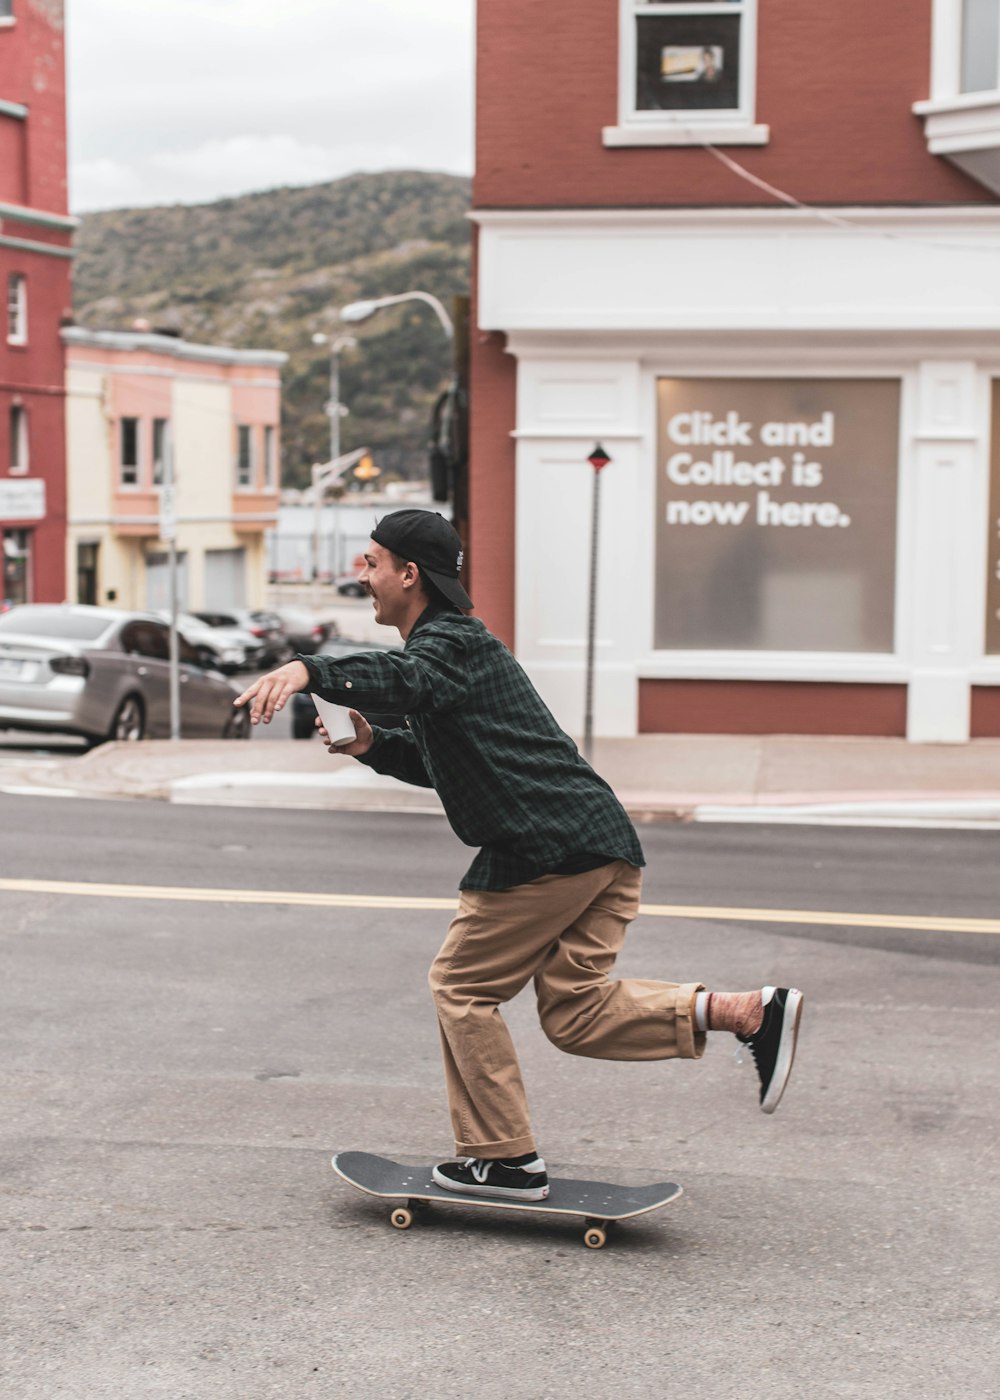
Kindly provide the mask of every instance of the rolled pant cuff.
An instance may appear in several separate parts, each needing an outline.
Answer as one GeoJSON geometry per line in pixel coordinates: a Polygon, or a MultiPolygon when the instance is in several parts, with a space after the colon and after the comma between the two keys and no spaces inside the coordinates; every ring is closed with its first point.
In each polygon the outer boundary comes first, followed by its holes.
{"type": "Polygon", "coordinates": [[[696,994],[705,990],[704,984],[683,984],[678,987],[676,995],[675,1027],[678,1057],[697,1059],[704,1055],[707,1039],[706,1034],[696,1029],[694,1014],[694,1006],[696,994]]]}
{"type": "Polygon", "coordinates": [[[498,1159],[519,1156],[536,1150],[533,1137],[529,1135],[518,1138],[485,1143],[466,1143],[456,1142],[456,1155],[492,1159],[498,1159]]]}

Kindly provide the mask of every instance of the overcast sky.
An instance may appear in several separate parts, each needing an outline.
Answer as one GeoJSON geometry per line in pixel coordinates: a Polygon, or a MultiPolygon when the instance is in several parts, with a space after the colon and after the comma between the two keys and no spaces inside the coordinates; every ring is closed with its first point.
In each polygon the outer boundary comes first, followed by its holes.
{"type": "Polygon", "coordinates": [[[71,208],[76,212],[133,205],[204,201],[279,185],[316,183],[360,170],[415,168],[469,174],[472,167],[473,0],[67,0],[71,208]]]}

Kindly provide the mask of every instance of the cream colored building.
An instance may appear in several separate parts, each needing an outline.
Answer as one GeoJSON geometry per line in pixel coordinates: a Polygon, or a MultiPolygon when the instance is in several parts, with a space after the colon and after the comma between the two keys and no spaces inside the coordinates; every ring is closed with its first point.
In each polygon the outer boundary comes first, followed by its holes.
{"type": "Polygon", "coordinates": [[[265,531],[277,522],[280,481],[280,371],[287,358],[283,353],[198,345],[167,335],[142,332],[96,332],[70,326],[61,332],[66,349],[67,503],[67,592],[72,601],[145,609],[168,607],[167,520],[175,518],[180,606],[191,609],[263,606],[266,583],[265,531]]]}

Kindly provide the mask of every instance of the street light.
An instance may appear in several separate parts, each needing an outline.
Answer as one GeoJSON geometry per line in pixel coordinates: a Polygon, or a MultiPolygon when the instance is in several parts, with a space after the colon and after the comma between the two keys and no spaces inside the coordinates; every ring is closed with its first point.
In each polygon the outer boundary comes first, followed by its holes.
{"type": "Polygon", "coordinates": [[[409,291],[404,293],[380,298],[355,302],[340,309],[340,320],[350,323],[360,322],[368,319],[378,311],[386,307],[413,300],[422,301],[434,310],[446,334],[450,340],[454,338],[454,325],[443,305],[434,295],[421,291],[409,291]]]}
{"type": "MultiPolygon", "coordinates": [[[[342,351],[356,348],[357,341],[349,335],[328,336],[320,331],[312,335],[312,343],[317,346],[329,344],[330,360],[329,395],[325,408],[330,420],[330,464],[336,463],[340,456],[340,420],[350,412],[340,401],[339,388],[339,356],[342,351]]],[[[320,530],[322,491],[317,495],[313,570],[314,582],[318,582],[320,573],[320,530]]],[[[334,581],[340,570],[340,537],[339,514],[335,505],[333,524],[333,571],[334,581]]]]}

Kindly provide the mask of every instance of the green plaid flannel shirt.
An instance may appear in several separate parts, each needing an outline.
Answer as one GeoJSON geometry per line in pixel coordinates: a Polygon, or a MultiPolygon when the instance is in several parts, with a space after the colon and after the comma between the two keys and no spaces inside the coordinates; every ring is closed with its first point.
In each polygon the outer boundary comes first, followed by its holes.
{"type": "Polygon", "coordinates": [[[518,662],[479,620],[452,609],[429,607],[418,619],[401,651],[365,652],[340,659],[300,655],[310,674],[310,689],[329,701],[359,709],[406,715],[407,729],[374,729],[374,746],[358,761],[409,783],[436,789],[453,830],[465,844],[482,848],[460,883],[464,889],[502,890],[552,872],[588,868],[617,858],[642,867],[644,857],[631,821],[612,791],[581,756],[572,740],[560,729],[518,662]]]}

